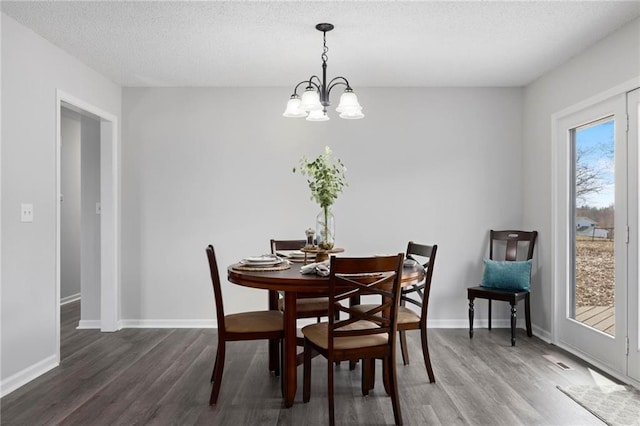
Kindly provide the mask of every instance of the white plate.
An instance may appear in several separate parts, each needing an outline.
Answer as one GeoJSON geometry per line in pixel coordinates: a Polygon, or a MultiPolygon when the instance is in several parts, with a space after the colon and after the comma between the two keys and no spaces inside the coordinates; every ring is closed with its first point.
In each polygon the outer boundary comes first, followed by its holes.
{"type": "Polygon", "coordinates": [[[255,256],[251,256],[241,260],[240,263],[247,266],[268,267],[278,265],[282,263],[283,259],[277,256],[268,254],[268,255],[255,256]]]}
{"type": "Polygon", "coordinates": [[[282,263],[284,261],[281,259],[274,259],[260,262],[258,261],[249,261],[246,259],[241,259],[240,263],[247,266],[264,267],[268,267],[278,265],[282,263]]]}
{"type": "Polygon", "coordinates": [[[242,260],[249,263],[253,263],[276,262],[282,260],[276,256],[272,255],[263,255],[259,256],[254,256],[248,257],[242,260]]]}

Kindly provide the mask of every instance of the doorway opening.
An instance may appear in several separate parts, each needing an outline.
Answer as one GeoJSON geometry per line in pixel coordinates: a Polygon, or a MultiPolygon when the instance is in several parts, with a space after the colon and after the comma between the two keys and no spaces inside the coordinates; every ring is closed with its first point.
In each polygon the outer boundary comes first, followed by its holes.
{"type": "Polygon", "coordinates": [[[61,113],[60,209],[60,300],[62,313],[66,315],[73,306],[81,317],[76,319],[63,314],[62,322],[70,326],[73,321],[78,328],[100,328],[100,138],[100,118],[94,115],[63,102],[61,113]]]}
{"type": "Polygon", "coordinates": [[[56,168],[56,272],[56,327],[57,361],[60,362],[61,316],[61,301],[78,300],[81,294],[82,316],[78,324],[79,328],[96,328],[104,332],[119,330],[119,286],[120,217],[119,210],[119,148],[116,116],[59,90],[57,95],[56,168]],[[67,288],[69,282],[77,281],[74,287],[67,288]],[[79,137],[74,141],[74,133],[79,137]]]}

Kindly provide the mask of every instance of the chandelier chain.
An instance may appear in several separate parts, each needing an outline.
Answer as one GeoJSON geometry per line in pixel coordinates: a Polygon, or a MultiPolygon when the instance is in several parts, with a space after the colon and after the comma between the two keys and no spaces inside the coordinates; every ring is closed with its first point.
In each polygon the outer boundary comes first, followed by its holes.
{"type": "Polygon", "coordinates": [[[326,40],[326,32],[323,32],[323,52],[321,56],[323,63],[325,63],[328,61],[328,57],[327,55],[329,48],[327,47],[326,40]]]}

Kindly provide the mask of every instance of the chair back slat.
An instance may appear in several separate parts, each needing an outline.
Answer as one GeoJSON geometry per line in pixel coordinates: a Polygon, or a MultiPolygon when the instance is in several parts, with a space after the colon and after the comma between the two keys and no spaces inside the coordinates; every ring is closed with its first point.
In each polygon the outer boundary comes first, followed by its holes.
{"type": "Polygon", "coordinates": [[[214,247],[210,244],[206,249],[207,256],[208,258],[213,289],[217,320],[218,330],[226,330],[225,325],[223,302],[221,287],[221,285],[214,247]]]}
{"type": "Polygon", "coordinates": [[[408,244],[406,254],[407,258],[413,259],[422,265],[425,270],[425,279],[421,282],[402,289],[401,303],[404,307],[408,303],[415,305],[421,309],[421,319],[426,322],[430,291],[433,273],[435,265],[438,245],[428,245],[420,244],[410,241],[408,244]]]}
{"type": "Polygon", "coordinates": [[[348,318],[335,323],[334,325],[337,329],[358,321],[363,320],[376,323],[381,326],[389,326],[389,319],[381,315],[377,315],[380,313],[391,308],[391,300],[393,299],[388,298],[386,303],[379,305],[375,305],[374,309],[366,310],[356,309],[356,310],[346,307],[340,304],[336,304],[336,308],[349,315],[348,318]]]}
{"type": "Polygon", "coordinates": [[[532,259],[537,235],[537,231],[504,230],[499,231],[490,230],[490,248],[489,259],[496,260],[515,261],[519,259],[526,260],[532,259]],[[499,256],[498,249],[504,248],[504,258],[496,258],[499,256]],[[526,258],[520,254],[526,250],[526,258]]]}
{"type": "Polygon", "coordinates": [[[306,245],[306,240],[281,240],[271,239],[270,243],[271,249],[271,254],[276,254],[277,251],[282,250],[286,251],[293,250],[299,250],[306,245]]]}
{"type": "Polygon", "coordinates": [[[331,256],[329,287],[329,353],[333,351],[333,339],[341,337],[367,336],[386,333],[390,350],[395,350],[395,334],[397,330],[397,309],[399,305],[401,280],[404,255],[400,253],[395,256],[384,256],[364,258],[347,258],[331,256]],[[366,312],[352,310],[344,306],[342,302],[349,298],[372,294],[383,295],[383,302],[381,306],[366,312]],[[371,328],[357,329],[356,325],[363,325],[357,321],[368,321],[376,325],[371,328]],[[348,312],[348,319],[335,320],[335,312],[348,312]],[[382,312],[382,316],[375,316],[377,312],[382,312]],[[351,325],[355,327],[344,328],[351,325]]]}

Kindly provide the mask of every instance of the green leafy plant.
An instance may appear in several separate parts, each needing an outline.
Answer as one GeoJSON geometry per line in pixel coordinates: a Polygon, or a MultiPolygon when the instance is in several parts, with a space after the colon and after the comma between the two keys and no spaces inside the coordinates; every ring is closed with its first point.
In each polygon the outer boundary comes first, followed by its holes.
{"type": "MultiPolygon", "coordinates": [[[[300,161],[300,173],[308,177],[307,181],[311,192],[311,199],[316,201],[324,211],[324,235],[328,235],[328,220],[329,208],[335,201],[345,186],[348,186],[345,174],[346,168],[340,159],[332,157],[332,150],[326,145],[324,153],[312,161],[303,156],[300,161]]],[[[331,249],[325,245],[324,249],[331,249]]],[[[292,172],[296,172],[295,166],[292,172]]]]}

